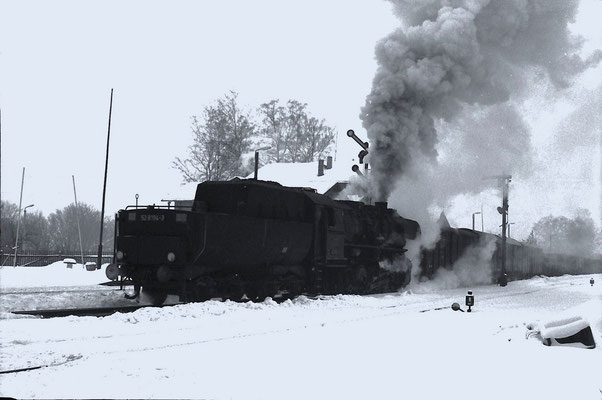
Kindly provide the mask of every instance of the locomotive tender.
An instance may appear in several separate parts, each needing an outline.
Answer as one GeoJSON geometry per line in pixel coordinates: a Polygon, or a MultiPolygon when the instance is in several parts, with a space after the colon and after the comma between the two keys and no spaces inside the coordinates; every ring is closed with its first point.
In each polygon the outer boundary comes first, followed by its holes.
{"type": "Polygon", "coordinates": [[[198,185],[192,207],[186,209],[161,206],[127,207],[116,215],[114,262],[105,270],[109,279],[125,278],[133,280],[135,298],[142,288],[158,305],[170,294],[179,295],[181,301],[206,300],[214,297],[259,299],[284,293],[289,296],[301,294],[375,293],[397,290],[409,282],[411,265],[404,255],[406,240],[415,238],[419,233],[418,223],[401,217],[384,202],[372,205],[351,201],[336,201],[307,188],[284,187],[276,182],[234,179],[230,181],[207,181],[198,185]]]}

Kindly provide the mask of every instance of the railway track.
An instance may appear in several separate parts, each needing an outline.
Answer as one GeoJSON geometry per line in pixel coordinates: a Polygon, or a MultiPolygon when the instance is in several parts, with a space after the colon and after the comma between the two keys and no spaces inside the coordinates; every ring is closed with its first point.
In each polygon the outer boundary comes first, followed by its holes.
{"type": "Polygon", "coordinates": [[[170,306],[175,304],[164,305],[160,306],[144,305],[136,304],[138,305],[117,306],[109,307],[74,308],[56,309],[26,310],[11,311],[13,314],[24,315],[39,316],[43,318],[50,318],[70,316],[94,316],[98,317],[111,315],[118,312],[125,313],[133,312],[142,308],[151,307],[163,307],[170,306]]]}
{"type": "MultiPolygon", "coordinates": [[[[154,307],[156,308],[173,306],[186,303],[180,302],[159,305],[145,304],[126,305],[103,307],[90,307],[72,308],[50,309],[24,310],[9,311],[13,314],[22,315],[38,316],[42,318],[52,318],[70,316],[94,316],[98,317],[111,315],[118,312],[123,313],[128,313],[136,311],[142,308],[154,307]]],[[[281,295],[273,298],[274,302],[281,303],[295,296],[281,295]]],[[[239,299],[237,300],[229,299],[238,302],[249,302],[249,299],[239,299]]],[[[321,296],[307,296],[311,299],[319,299],[321,296]]]]}

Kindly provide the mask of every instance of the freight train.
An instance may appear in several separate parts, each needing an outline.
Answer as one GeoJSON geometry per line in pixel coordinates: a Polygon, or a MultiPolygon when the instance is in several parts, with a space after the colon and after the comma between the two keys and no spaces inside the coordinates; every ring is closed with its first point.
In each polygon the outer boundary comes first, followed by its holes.
{"type": "Polygon", "coordinates": [[[168,294],[178,295],[181,301],[198,301],[217,297],[235,299],[260,299],[270,296],[292,296],[303,294],[371,293],[393,291],[408,284],[412,266],[405,256],[407,240],[415,239],[419,233],[419,223],[402,217],[384,203],[370,205],[352,201],[336,201],[309,188],[286,187],[274,182],[246,179],[235,179],[230,181],[207,181],[198,185],[192,206],[188,208],[159,206],[131,207],[119,211],[116,217],[114,260],[105,270],[109,279],[130,279],[134,286],[133,299],[143,291],[157,304],[162,303],[168,294]]]}
{"type": "Polygon", "coordinates": [[[501,279],[505,281],[524,279],[539,275],[552,276],[557,276],[565,274],[595,274],[602,273],[602,259],[562,254],[546,253],[539,247],[529,246],[510,238],[506,239],[505,265],[502,269],[502,241],[500,236],[474,230],[461,228],[457,229],[446,226],[441,229],[440,237],[434,246],[422,250],[420,265],[420,279],[432,279],[440,269],[451,270],[457,267],[463,259],[472,264],[472,268],[481,268],[487,271],[490,283],[496,283],[501,279]]]}
{"type": "MultiPolygon", "coordinates": [[[[192,206],[186,208],[165,206],[128,206],[116,215],[114,260],[106,269],[107,277],[113,281],[119,278],[131,281],[134,287],[133,299],[143,291],[156,304],[162,303],[168,294],[178,295],[182,301],[204,300],[216,297],[235,299],[262,299],[268,296],[293,296],[301,294],[362,294],[394,291],[408,285],[411,275],[411,263],[405,255],[407,240],[418,240],[420,229],[418,222],[401,217],[385,203],[365,204],[361,202],[334,200],[308,188],[285,187],[275,182],[235,179],[227,182],[205,182],[198,185],[192,206]]],[[[439,270],[461,269],[462,261],[473,269],[480,269],[480,283],[493,283],[503,276],[503,281],[523,279],[538,275],[587,274],[602,273],[602,260],[558,254],[547,254],[538,248],[507,238],[505,270],[502,270],[501,238],[497,235],[466,229],[455,229],[445,225],[436,244],[422,249],[419,264],[419,280],[432,279],[439,270]]]]}

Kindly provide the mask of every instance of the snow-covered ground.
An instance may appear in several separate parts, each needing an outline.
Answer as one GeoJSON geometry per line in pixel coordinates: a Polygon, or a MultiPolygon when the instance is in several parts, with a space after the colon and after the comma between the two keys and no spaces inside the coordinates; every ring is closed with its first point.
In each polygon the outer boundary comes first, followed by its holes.
{"type": "Polygon", "coordinates": [[[112,306],[133,304],[130,300],[125,299],[119,288],[97,285],[108,281],[105,274],[106,263],[99,270],[87,271],[82,264],[76,264],[69,268],[62,262],[57,262],[45,267],[0,267],[0,319],[13,318],[18,317],[10,313],[11,311],[24,310],[112,306]]]}
{"type": "Polygon", "coordinates": [[[436,285],[415,285],[401,293],[373,296],[333,296],[314,301],[303,297],[278,304],[269,299],[261,303],[241,303],[212,301],[161,308],[145,308],[129,314],[116,314],[108,317],[16,318],[9,310],[64,304],[75,307],[101,298],[105,305],[123,301],[121,291],[92,285],[106,280],[103,271],[88,272],[76,266],[66,273],[62,264],[46,267],[57,271],[42,279],[45,268],[0,268],[0,298],[3,312],[0,318],[0,367],[2,371],[37,366],[42,368],[25,372],[0,374],[0,395],[21,398],[91,398],[332,399],[602,399],[602,275],[593,275],[597,283],[592,287],[587,276],[540,277],[511,283],[505,288],[491,285],[472,287],[476,302],[473,313],[453,312],[449,307],[454,301],[463,304],[467,289],[437,289],[436,285]],[[528,324],[579,315],[589,321],[598,346],[593,350],[571,347],[547,347],[535,338],[525,339],[528,324]],[[65,282],[75,282],[67,288],[65,282]]]}

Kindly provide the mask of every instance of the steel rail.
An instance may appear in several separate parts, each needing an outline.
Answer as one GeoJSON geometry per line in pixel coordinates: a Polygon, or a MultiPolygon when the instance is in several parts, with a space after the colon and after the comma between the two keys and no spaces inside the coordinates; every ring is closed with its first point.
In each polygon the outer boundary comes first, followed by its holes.
{"type": "Polygon", "coordinates": [[[22,315],[40,316],[43,318],[50,318],[70,316],[94,316],[98,317],[111,315],[118,312],[125,313],[133,312],[146,307],[161,307],[163,306],[142,305],[136,304],[138,305],[130,305],[114,307],[104,307],[82,308],[51,309],[31,310],[24,310],[12,311],[13,314],[22,315]]]}

